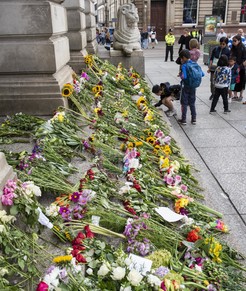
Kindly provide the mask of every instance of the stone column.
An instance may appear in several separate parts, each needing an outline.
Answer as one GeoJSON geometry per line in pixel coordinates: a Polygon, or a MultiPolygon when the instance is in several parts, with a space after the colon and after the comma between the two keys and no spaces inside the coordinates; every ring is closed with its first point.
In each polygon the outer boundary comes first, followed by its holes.
{"type": "Polygon", "coordinates": [[[70,54],[70,59],[69,64],[76,73],[79,73],[84,65],[83,56],[87,54],[86,49],[87,42],[86,27],[86,16],[84,12],[85,8],[85,0],[65,0],[62,6],[66,7],[67,11],[68,31],[67,36],[69,40],[70,54]]]}
{"type": "Polygon", "coordinates": [[[86,48],[89,54],[93,54],[97,52],[98,50],[98,45],[96,39],[96,28],[95,13],[95,9],[94,0],[85,0],[85,5],[86,23],[87,42],[87,46],[86,48]]]}
{"type": "Polygon", "coordinates": [[[68,101],[61,97],[61,89],[63,84],[72,80],[72,70],[67,64],[70,58],[69,49],[69,41],[65,34],[67,33],[67,22],[66,9],[60,5],[64,0],[0,0],[0,105],[1,103],[0,115],[12,114],[20,111],[26,113],[36,115],[50,115],[59,105],[66,106],[68,101]]]}

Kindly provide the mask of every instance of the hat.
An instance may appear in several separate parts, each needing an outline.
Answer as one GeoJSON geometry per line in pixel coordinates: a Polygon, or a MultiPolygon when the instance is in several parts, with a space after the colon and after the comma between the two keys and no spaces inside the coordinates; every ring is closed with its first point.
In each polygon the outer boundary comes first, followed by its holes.
{"type": "Polygon", "coordinates": [[[169,32],[172,32],[172,29],[169,29],[169,32]]]}

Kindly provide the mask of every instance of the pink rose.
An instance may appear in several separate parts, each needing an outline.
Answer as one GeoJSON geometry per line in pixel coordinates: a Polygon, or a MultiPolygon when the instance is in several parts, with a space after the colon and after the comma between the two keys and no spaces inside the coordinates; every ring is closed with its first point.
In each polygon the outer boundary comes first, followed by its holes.
{"type": "Polygon", "coordinates": [[[44,283],[46,282],[41,281],[38,286],[36,290],[37,291],[48,291],[49,287],[48,284],[44,283]]]}

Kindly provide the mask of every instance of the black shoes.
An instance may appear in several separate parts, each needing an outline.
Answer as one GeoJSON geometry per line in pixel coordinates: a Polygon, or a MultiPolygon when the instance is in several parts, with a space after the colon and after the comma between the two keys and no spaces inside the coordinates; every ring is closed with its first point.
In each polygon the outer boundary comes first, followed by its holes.
{"type": "Polygon", "coordinates": [[[186,125],[187,124],[185,120],[179,119],[178,118],[178,123],[180,123],[182,125],[186,125]]]}
{"type": "Polygon", "coordinates": [[[191,124],[196,125],[196,121],[197,120],[193,119],[191,120],[191,124]]]}
{"type": "Polygon", "coordinates": [[[215,110],[210,110],[210,113],[214,113],[218,111],[215,110]]]}
{"type": "Polygon", "coordinates": [[[225,115],[226,113],[230,113],[232,111],[230,110],[224,110],[225,115]]]}
{"type": "Polygon", "coordinates": [[[209,98],[209,100],[212,100],[213,98],[213,93],[209,98]]]}

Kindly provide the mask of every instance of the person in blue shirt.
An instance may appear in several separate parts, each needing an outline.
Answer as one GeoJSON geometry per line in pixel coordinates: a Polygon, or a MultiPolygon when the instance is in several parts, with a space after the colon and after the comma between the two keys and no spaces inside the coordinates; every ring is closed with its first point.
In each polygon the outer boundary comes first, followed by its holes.
{"type": "MultiPolygon", "coordinates": [[[[192,60],[190,60],[190,51],[186,49],[185,49],[180,52],[179,57],[180,57],[182,66],[181,67],[181,71],[180,76],[182,80],[181,101],[181,109],[182,117],[177,121],[182,125],[186,125],[186,118],[188,105],[190,107],[191,115],[191,122],[194,126],[196,123],[196,115],[197,117],[195,104],[196,98],[196,88],[191,88],[193,87],[188,86],[184,80],[187,80],[189,77],[187,73],[187,63],[190,62],[192,63],[192,60]]],[[[204,76],[204,74],[202,71],[202,76],[204,76]]]]}

